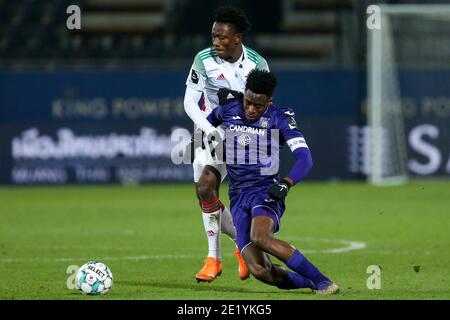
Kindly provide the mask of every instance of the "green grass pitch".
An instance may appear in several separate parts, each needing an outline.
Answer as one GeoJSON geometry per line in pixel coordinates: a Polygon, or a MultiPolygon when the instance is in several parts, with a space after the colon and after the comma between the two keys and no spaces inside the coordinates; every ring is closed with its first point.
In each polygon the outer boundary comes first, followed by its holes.
{"type": "MultiPolygon", "coordinates": [[[[278,237],[287,240],[303,251],[310,260],[342,287],[342,294],[334,297],[318,297],[306,289],[285,291],[263,284],[252,277],[244,282],[238,279],[236,258],[232,255],[233,244],[226,236],[222,235],[222,248],[224,268],[222,276],[212,283],[196,283],[194,276],[201,266],[206,254],[206,241],[193,185],[153,185],[129,187],[110,186],[62,187],[0,187],[0,299],[225,299],[291,300],[296,299],[450,299],[450,183],[445,181],[416,181],[404,186],[379,188],[360,183],[304,183],[292,189],[287,199],[287,209],[283,217],[278,237]],[[68,290],[67,285],[74,276],[66,271],[70,265],[80,265],[91,259],[101,260],[111,268],[114,276],[114,286],[107,295],[98,297],[85,296],[76,290],[68,290]],[[367,267],[378,264],[381,268],[381,289],[367,289],[367,267]]],[[[225,184],[221,189],[223,201],[228,204],[225,184]]]]}

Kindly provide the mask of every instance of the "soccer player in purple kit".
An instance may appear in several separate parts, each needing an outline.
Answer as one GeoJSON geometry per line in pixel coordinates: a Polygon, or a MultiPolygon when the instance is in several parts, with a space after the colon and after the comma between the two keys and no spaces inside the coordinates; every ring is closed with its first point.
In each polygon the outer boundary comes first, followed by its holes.
{"type": "Polygon", "coordinates": [[[237,232],[237,244],[250,271],[258,280],[282,289],[310,288],[318,294],[326,295],[339,294],[339,287],[321,272],[296,248],[287,242],[274,238],[274,233],[279,230],[281,218],[285,209],[285,199],[290,188],[302,180],[312,167],[312,157],[303,135],[297,127],[292,109],[278,107],[272,103],[272,95],[277,83],[275,76],[268,71],[255,69],[250,72],[247,79],[244,94],[227,89],[221,89],[218,94],[221,106],[213,110],[207,118],[214,127],[225,123],[226,131],[225,151],[227,170],[230,182],[229,192],[231,212],[237,232]],[[260,148],[266,148],[273,150],[266,155],[267,160],[271,160],[270,167],[278,160],[279,151],[284,144],[288,145],[296,158],[296,162],[291,170],[283,179],[279,179],[278,166],[271,172],[267,169],[269,162],[264,160],[260,148]],[[269,255],[275,256],[286,264],[292,271],[271,262],[269,255]],[[239,146],[245,153],[244,161],[236,161],[236,150],[239,146]],[[250,161],[252,147],[257,149],[258,161],[250,161]],[[279,132],[279,142],[273,142],[279,132]],[[267,141],[265,146],[260,141],[267,141]],[[274,143],[276,148],[274,154],[273,147],[274,143]]]}

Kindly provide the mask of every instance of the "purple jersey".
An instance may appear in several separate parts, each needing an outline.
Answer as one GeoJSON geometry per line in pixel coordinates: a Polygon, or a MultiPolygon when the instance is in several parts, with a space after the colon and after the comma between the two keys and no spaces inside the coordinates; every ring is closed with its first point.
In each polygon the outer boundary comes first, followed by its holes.
{"type": "Polygon", "coordinates": [[[289,108],[280,108],[272,103],[263,115],[257,121],[246,121],[243,105],[240,101],[236,100],[213,110],[207,119],[214,127],[224,123],[226,130],[225,143],[227,171],[230,181],[230,196],[236,195],[241,191],[251,188],[257,188],[263,193],[278,179],[279,155],[280,151],[284,144],[288,144],[292,151],[302,147],[308,148],[301,132],[297,127],[293,110],[289,108]]]}

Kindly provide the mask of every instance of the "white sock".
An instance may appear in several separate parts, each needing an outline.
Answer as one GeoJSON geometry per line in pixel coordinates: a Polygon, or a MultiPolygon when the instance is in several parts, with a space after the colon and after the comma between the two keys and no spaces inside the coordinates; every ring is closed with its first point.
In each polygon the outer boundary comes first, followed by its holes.
{"type": "Polygon", "coordinates": [[[228,235],[230,239],[234,242],[235,242],[236,238],[236,228],[235,228],[230,210],[226,207],[224,205],[224,209],[221,212],[221,231],[228,235]]]}
{"type": "Polygon", "coordinates": [[[202,212],[202,216],[204,225],[204,227],[208,242],[208,257],[212,257],[218,260],[221,260],[220,245],[220,231],[219,227],[221,218],[220,214],[220,210],[212,213],[208,213],[202,212]]]}

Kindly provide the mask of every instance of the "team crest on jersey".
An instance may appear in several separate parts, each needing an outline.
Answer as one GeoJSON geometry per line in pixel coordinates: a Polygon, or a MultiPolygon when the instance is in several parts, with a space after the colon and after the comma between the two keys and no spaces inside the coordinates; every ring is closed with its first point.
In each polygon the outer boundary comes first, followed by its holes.
{"type": "Polygon", "coordinates": [[[263,117],[260,118],[260,122],[259,124],[261,128],[267,128],[269,124],[269,118],[263,117]]]}
{"type": "Polygon", "coordinates": [[[249,145],[251,141],[251,137],[245,133],[241,135],[238,139],[239,140],[237,140],[240,145],[245,147],[245,146],[249,145]]]}

